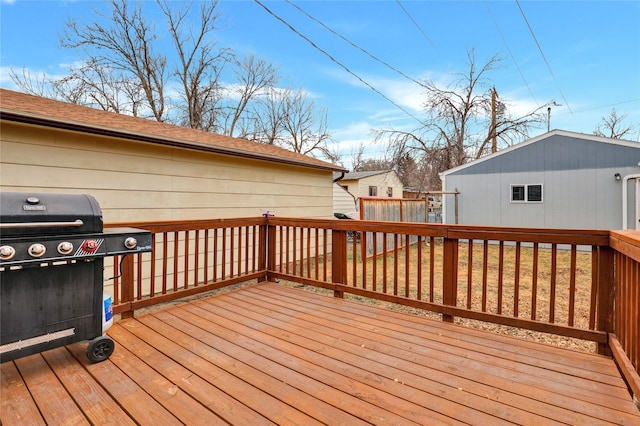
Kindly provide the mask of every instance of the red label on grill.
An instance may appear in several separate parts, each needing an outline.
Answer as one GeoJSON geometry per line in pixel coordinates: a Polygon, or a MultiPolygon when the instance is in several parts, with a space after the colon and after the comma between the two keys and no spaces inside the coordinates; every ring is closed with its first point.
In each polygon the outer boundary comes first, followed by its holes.
{"type": "Polygon", "coordinates": [[[104,241],[104,239],[94,239],[90,240],[84,240],[83,242],[74,255],[77,256],[88,255],[93,254],[98,251],[100,247],[104,241]]]}
{"type": "Polygon", "coordinates": [[[89,253],[93,253],[94,252],[99,248],[99,244],[94,240],[85,240],[82,245],[83,250],[89,253]]]}

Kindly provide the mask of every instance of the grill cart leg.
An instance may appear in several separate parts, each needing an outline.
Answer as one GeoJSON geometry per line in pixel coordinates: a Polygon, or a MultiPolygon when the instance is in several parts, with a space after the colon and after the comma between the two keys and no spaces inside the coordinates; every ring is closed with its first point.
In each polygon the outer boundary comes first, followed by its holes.
{"type": "Polygon", "coordinates": [[[114,341],[110,337],[103,335],[91,340],[88,346],[86,354],[89,360],[94,363],[100,362],[106,360],[113,353],[115,345],[114,341]]]}

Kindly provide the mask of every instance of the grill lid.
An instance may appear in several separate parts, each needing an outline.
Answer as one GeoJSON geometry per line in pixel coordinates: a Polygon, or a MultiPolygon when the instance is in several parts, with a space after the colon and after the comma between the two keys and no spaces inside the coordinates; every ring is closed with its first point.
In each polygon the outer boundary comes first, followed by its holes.
{"type": "Polygon", "coordinates": [[[54,194],[10,192],[0,192],[0,237],[88,233],[102,232],[103,228],[102,212],[98,203],[92,196],[84,194],[54,194]]]}

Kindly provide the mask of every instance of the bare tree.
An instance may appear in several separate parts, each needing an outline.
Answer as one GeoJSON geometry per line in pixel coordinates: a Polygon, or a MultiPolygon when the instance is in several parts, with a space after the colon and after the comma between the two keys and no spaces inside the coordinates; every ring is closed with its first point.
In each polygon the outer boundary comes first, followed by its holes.
{"type": "Polygon", "coordinates": [[[169,121],[188,127],[236,136],[236,127],[243,127],[243,137],[251,127],[252,117],[248,105],[259,98],[262,91],[279,80],[276,67],[252,55],[244,60],[237,60],[231,49],[217,46],[213,34],[218,28],[217,0],[210,2],[176,2],[161,0],[155,2],[163,18],[158,22],[166,24],[166,28],[156,29],[142,12],[153,3],[110,0],[110,15],[96,11],[96,21],[91,23],[67,22],[67,29],[61,36],[61,45],[76,50],[81,58],[81,65],[70,68],[68,76],[58,79],[44,77],[35,81],[31,76],[14,72],[11,78],[27,92],[120,113],[153,118],[158,121],[169,121]],[[158,36],[164,29],[167,33],[174,49],[159,46],[158,36]],[[228,68],[238,81],[222,85],[222,72],[228,68]]]}
{"type": "Polygon", "coordinates": [[[362,141],[356,149],[352,150],[351,155],[351,159],[352,171],[358,171],[362,170],[362,168],[365,162],[366,161],[364,157],[366,148],[364,143],[362,141]]]}
{"type": "Polygon", "coordinates": [[[227,135],[234,136],[234,132],[238,122],[246,111],[250,102],[260,94],[264,94],[266,89],[273,87],[279,81],[278,68],[262,59],[258,59],[251,55],[250,56],[236,63],[235,74],[237,82],[230,90],[233,94],[229,97],[229,101],[236,101],[234,106],[230,107],[228,117],[229,126],[224,130],[227,135]]]}
{"type": "MultiPolygon", "coordinates": [[[[134,77],[145,97],[145,106],[152,117],[159,121],[164,121],[166,110],[166,99],[164,91],[167,83],[166,56],[156,51],[154,44],[157,37],[153,25],[143,17],[142,3],[135,3],[132,8],[126,0],[111,0],[112,14],[111,19],[97,12],[106,23],[97,21],[87,24],[80,24],[73,20],[67,21],[67,29],[60,38],[62,46],[83,51],[97,73],[107,70],[113,71],[116,75],[107,79],[125,82],[134,77]]],[[[83,83],[90,83],[82,80],[83,83]]]]}
{"type": "Polygon", "coordinates": [[[107,65],[100,65],[90,59],[90,62],[69,66],[69,74],[61,78],[53,78],[45,74],[34,76],[29,70],[25,69],[20,73],[13,69],[9,69],[9,76],[21,91],[37,96],[56,99],[72,103],[113,112],[138,116],[139,107],[143,101],[144,95],[135,80],[118,80],[115,74],[108,69],[107,65]]]}
{"type": "Polygon", "coordinates": [[[283,111],[284,113],[283,123],[283,138],[281,144],[286,148],[292,151],[307,155],[315,153],[321,153],[325,158],[332,159],[336,156],[330,149],[327,144],[331,139],[327,124],[327,114],[325,109],[316,109],[315,103],[307,98],[306,94],[301,90],[292,93],[282,101],[284,101],[283,111]]]}
{"type": "Polygon", "coordinates": [[[51,81],[51,86],[56,94],[56,98],[68,102],[87,106],[117,113],[139,116],[141,107],[145,104],[145,94],[137,80],[129,78],[122,79],[122,75],[113,72],[108,65],[91,61],[70,68],[70,74],[60,79],[51,81]]]}
{"type": "Polygon", "coordinates": [[[492,87],[487,75],[500,64],[501,58],[495,55],[479,67],[476,61],[474,50],[467,52],[467,71],[458,75],[458,79],[447,87],[440,87],[431,80],[424,83],[426,99],[424,103],[426,118],[420,127],[413,131],[399,131],[392,129],[377,130],[376,140],[386,140],[393,151],[397,153],[409,153],[422,156],[427,161],[437,162],[442,170],[462,164],[471,159],[478,158],[488,152],[494,137],[502,146],[512,144],[515,140],[527,137],[529,128],[544,121],[543,106],[520,117],[509,115],[505,103],[498,101],[496,108],[492,108],[492,87]]]}
{"type": "Polygon", "coordinates": [[[262,143],[272,145],[278,145],[282,144],[284,126],[283,122],[286,116],[285,108],[287,99],[292,95],[291,89],[280,89],[273,87],[269,87],[261,97],[258,102],[254,104],[252,116],[254,120],[253,126],[254,130],[252,140],[262,143]]]}
{"type": "Polygon", "coordinates": [[[598,136],[616,139],[626,139],[626,137],[630,136],[637,130],[637,126],[633,125],[628,125],[621,123],[627,118],[627,113],[619,116],[615,108],[612,108],[610,115],[607,117],[602,117],[601,123],[596,128],[593,133],[598,136]]]}
{"type": "Polygon", "coordinates": [[[360,163],[359,163],[357,168],[354,167],[354,171],[358,172],[365,171],[383,171],[392,170],[392,166],[391,162],[385,159],[375,158],[368,158],[370,159],[365,159],[360,163]]]}
{"type": "Polygon", "coordinates": [[[41,97],[53,98],[54,96],[51,89],[50,82],[50,78],[44,73],[40,75],[34,75],[28,68],[23,68],[19,71],[10,68],[8,72],[10,78],[19,89],[24,92],[30,94],[41,97]]]}
{"type": "Polygon", "coordinates": [[[79,53],[80,65],[69,67],[69,75],[58,79],[50,77],[34,78],[25,69],[21,74],[11,70],[13,81],[26,92],[119,113],[133,115],[277,145],[305,154],[318,153],[332,161],[340,161],[340,156],[330,148],[326,111],[316,106],[303,92],[275,88],[280,79],[277,67],[252,55],[238,60],[230,49],[217,47],[213,35],[218,26],[217,2],[173,2],[169,0],[158,0],[154,3],[109,0],[110,15],[96,11],[96,21],[88,23],[67,22],[67,29],[61,36],[62,45],[79,53]],[[142,12],[152,5],[156,5],[163,19],[156,21],[167,26],[158,30],[142,12]],[[159,31],[166,31],[174,50],[160,44],[159,31]],[[223,84],[223,70],[226,77],[233,76],[236,80],[223,84]]]}
{"type": "Polygon", "coordinates": [[[217,106],[221,99],[220,75],[225,66],[233,57],[232,52],[226,48],[216,49],[216,43],[211,40],[210,34],[217,29],[216,23],[220,15],[216,13],[217,1],[200,3],[200,12],[196,15],[191,13],[192,3],[187,3],[181,8],[173,8],[174,3],[165,0],[157,2],[168,23],[169,30],[177,55],[178,62],[173,73],[178,79],[182,88],[180,96],[183,97],[182,116],[180,123],[185,126],[207,131],[215,131],[217,126],[219,112],[217,106]],[[186,19],[195,15],[196,21],[186,19]]]}

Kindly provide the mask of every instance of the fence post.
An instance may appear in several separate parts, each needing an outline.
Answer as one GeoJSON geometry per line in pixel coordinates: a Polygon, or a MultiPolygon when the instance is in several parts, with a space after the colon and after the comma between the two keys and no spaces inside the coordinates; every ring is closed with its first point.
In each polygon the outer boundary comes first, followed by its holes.
{"type": "Polygon", "coordinates": [[[121,269],[120,271],[121,279],[121,291],[120,295],[121,299],[121,303],[128,305],[128,309],[120,313],[122,319],[131,318],[135,315],[131,303],[134,301],[134,263],[132,255],[125,255],[120,265],[121,269]]]}
{"type": "MultiPolygon", "coordinates": [[[[444,238],[443,255],[443,304],[446,306],[456,306],[457,300],[457,286],[458,246],[458,240],[446,237],[444,238]]],[[[442,320],[446,322],[453,322],[455,317],[444,313],[442,320]]]]}
{"type": "MultiPolygon", "coordinates": [[[[614,251],[611,247],[605,246],[600,246],[598,252],[598,273],[597,277],[598,281],[597,290],[597,330],[612,334],[614,331],[614,317],[615,295],[614,268],[614,251]]],[[[599,343],[597,350],[598,354],[607,355],[612,355],[607,343],[599,343]]]]}
{"type": "MultiPolygon", "coordinates": [[[[341,230],[339,231],[334,229],[332,232],[332,276],[331,274],[332,283],[346,284],[347,276],[347,231],[341,230]]],[[[334,297],[343,298],[344,296],[344,291],[334,290],[334,297]]]]}

